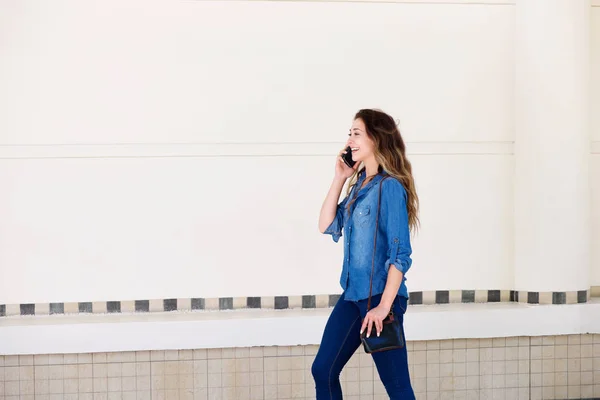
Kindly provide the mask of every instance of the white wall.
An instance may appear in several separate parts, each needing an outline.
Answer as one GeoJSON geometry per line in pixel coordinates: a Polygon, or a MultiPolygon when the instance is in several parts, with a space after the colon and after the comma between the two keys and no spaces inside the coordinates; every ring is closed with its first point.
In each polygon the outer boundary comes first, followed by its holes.
{"type": "MultiPolygon", "coordinates": [[[[0,4],[0,106],[0,188],[0,303],[144,299],[149,298],[292,295],[339,292],[338,280],[342,247],[317,232],[317,214],[333,173],[334,156],[343,144],[354,112],[363,107],[380,107],[400,119],[422,202],[422,231],[414,241],[414,265],[408,276],[409,290],[513,288],[513,172],[514,4],[478,4],[309,2],[109,1],[90,3],[63,0],[50,3],[9,1],[0,4]]],[[[594,48],[600,44],[598,7],[594,9],[594,48]]],[[[600,211],[595,207],[595,238],[599,239],[600,211]]],[[[594,116],[596,151],[600,138],[598,116],[594,116]]],[[[595,104],[599,104],[600,88],[595,74],[595,104]]],[[[600,162],[595,154],[595,177],[600,176],[600,162]]],[[[600,273],[595,272],[595,284],[600,284],[600,273]]],[[[597,205],[600,189],[595,178],[597,205]]]]}
{"type": "Polygon", "coordinates": [[[591,79],[592,83],[591,88],[591,123],[592,151],[590,171],[592,190],[592,225],[593,229],[592,238],[592,256],[591,285],[596,286],[600,286],[600,179],[600,3],[596,0],[593,4],[591,16],[591,33],[592,37],[591,42],[591,79]]]}

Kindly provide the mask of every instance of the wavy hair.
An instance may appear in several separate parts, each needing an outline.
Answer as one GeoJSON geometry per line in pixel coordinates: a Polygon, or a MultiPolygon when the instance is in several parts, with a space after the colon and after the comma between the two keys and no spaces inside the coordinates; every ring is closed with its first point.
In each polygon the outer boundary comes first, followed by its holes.
{"type": "MultiPolygon", "coordinates": [[[[407,194],[407,207],[409,228],[413,232],[417,230],[419,225],[419,199],[417,194],[412,171],[412,166],[406,155],[406,147],[397,125],[393,118],[389,115],[378,109],[361,109],[356,114],[354,119],[361,119],[365,125],[367,135],[375,144],[375,158],[379,165],[379,173],[384,171],[401,182],[405,189],[407,194]]],[[[356,183],[359,175],[365,169],[364,164],[358,167],[350,178],[347,190],[348,195],[356,183]]],[[[351,202],[347,202],[349,208],[351,202]]]]}

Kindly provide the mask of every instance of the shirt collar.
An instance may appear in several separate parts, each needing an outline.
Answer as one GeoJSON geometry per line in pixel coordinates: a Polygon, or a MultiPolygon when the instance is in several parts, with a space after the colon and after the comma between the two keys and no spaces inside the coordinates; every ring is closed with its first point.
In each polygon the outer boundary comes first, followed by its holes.
{"type": "Polygon", "coordinates": [[[380,172],[373,177],[364,187],[361,187],[363,182],[366,178],[366,169],[363,169],[359,174],[356,184],[358,188],[361,188],[357,194],[357,195],[361,192],[366,191],[369,189],[375,184],[381,180],[386,174],[387,176],[387,172],[384,171],[380,172]]]}
{"type": "MultiPolygon", "coordinates": [[[[379,180],[388,174],[386,173],[388,172],[384,171],[383,171],[376,174],[371,181],[372,182],[379,180]]],[[[362,183],[366,178],[366,169],[364,169],[359,173],[357,181],[358,182],[362,183]]]]}

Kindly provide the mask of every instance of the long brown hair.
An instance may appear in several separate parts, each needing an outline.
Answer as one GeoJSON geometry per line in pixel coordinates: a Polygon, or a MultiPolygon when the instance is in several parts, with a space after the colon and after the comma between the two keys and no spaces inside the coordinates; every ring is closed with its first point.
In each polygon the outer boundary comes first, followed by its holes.
{"type": "MultiPolygon", "coordinates": [[[[361,109],[356,114],[354,119],[361,119],[365,125],[367,135],[375,143],[375,158],[379,165],[379,172],[384,171],[401,182],[407,193],[407,206],[409,227],[412,232],[418,229],[419,223],[419,201],[412,172],[412,166],[406,156],[406,147],[397,125],[393,118],[379,109],[361,109]]],[[[358,168],[350,178],[350,183],[347,189],[348,194],[356,183],[358,176],[365,168],[364,165],[358,168]]]]}

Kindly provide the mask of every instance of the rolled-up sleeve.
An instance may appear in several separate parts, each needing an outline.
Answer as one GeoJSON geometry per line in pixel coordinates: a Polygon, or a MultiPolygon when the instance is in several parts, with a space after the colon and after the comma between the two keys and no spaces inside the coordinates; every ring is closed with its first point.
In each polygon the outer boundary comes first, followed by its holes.
{"type": "Polygon", "coordinates": [[[388,257],[385,263],[385,270],[388,271],[391,264],[405,275],[412,265],[411,255],[412,251],[410,240],[410,231],[408,221],[408,215],[406,199],[407,195],[406,191],[401,183],[395,179],[386,179],[383,183],[381,205],[382,209],[381,211],[382,217],[386,219],[386,227],[388,243],[388,257]]]}
{"type": "Polygon", "coordinates": [[[322,233],[331,235],[333,240],[337,243],[342,235],[342,232],[344,224],[344,218],[345,208],[348,200],[348,196],[338,204],[335,217],[331,223],[328,228],[322,233]]]}

